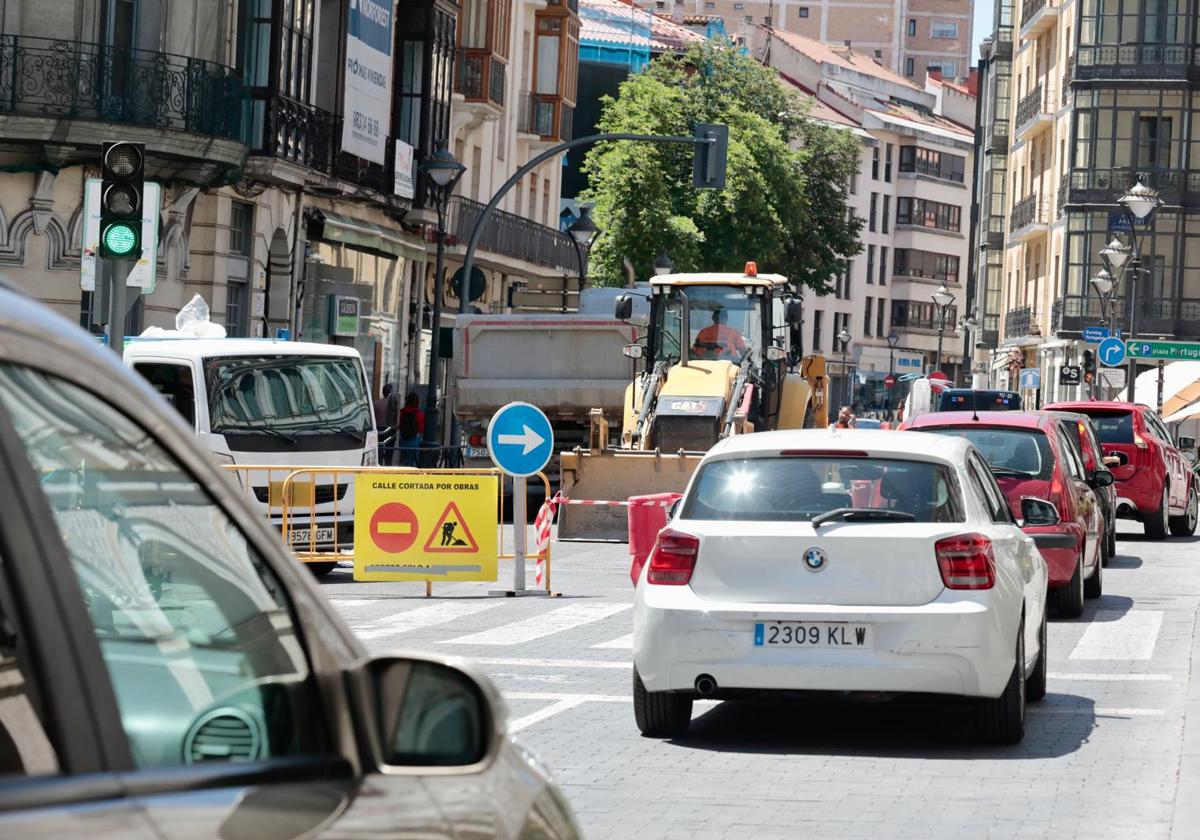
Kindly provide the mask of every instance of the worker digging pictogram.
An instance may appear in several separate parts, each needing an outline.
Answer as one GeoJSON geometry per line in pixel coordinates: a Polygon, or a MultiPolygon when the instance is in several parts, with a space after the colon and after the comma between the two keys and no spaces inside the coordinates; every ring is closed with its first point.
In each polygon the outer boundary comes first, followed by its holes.
{"type": "Polygon", "coordinates": [[[478,553],[478,545],[456,503],[450,500],[430,533],[423,550],[428,553],[478,553]]]}

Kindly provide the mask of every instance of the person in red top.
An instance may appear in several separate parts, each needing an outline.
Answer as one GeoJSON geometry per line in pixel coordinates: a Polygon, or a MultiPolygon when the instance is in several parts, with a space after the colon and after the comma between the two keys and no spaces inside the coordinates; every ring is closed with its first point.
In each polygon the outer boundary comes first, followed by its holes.
{"type": "Polygon", "coordinates": [[[714,310],[712,314],[713,323],[701,329],[697,335],[693,347],[693,356],[704,359],[719,359],[723,358],[739,361],[748,349],[748,345],[741,331],[727,325],[728,313],[724,308],[714,310]]]}
{"type": "Polygon", "coordinates": [[[420,408],[420,398],[415,392],[410,392],[406,398],[404,407],[400,410],[397,435],[399,447],[401,451],[401,465],[406,466],[417,466],[418,454],[425,427],[425,414],[420,408]]]}

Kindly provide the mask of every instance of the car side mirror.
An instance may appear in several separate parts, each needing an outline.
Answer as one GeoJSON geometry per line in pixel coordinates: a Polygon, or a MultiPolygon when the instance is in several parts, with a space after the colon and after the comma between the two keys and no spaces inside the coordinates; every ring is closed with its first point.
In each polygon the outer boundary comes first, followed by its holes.
{"type": "Polygon", "coordinates": [[[644,357],[645,353],[645,349],[642,345],[635,343],[623,345],[623,355],[631,359],[640,359],[644,357]]]}
{"type": "Polygon", "coordinates": [[[788,324],[795,325],[801,324],[803,319],[803,309],[802,302],[797,300],[790,300],[787,304],[785,310],[785,319],[788,324]]]}
{"type": "Polygon", "coordinates": [[[1194,452],[1196,445],[1196,440],[1194,437],[1184,436],[1180,436],[1177,440],[1177,447],[1182,450],[1194,452]]]}
{"type": "Polygon", "coordinates": [[[486,678],[473,676],[458,668],[435,660],[386,656],[369,660],[354,672],[353,677],[358,686],[360,714],[367,730],[367,740],[373,745],[375,762],[379,768],[478,768],[499,750],[504,725],[502,700],[486,678]]]}
{"type": "Polygon", "coordinates": [[[1022,521],[1018,523],[1021,527],[1034,526],[1051,526],[1059,524],[1060,516],[1056,507],[1050,501],[1028,496],[1021,498],[1021,507],[1022,521]]]}
{"type": "Polygon", "coordinates": [[[633,310],[633,302],[632,297],[626,294],[622,294],[617,297],[614,304],[614,315],[615,319],[625,322],[632,318],[633,310]]]}
{"type": "Polygon", "coordinates": [[[1114,476],[1109,470],[1101,468],[1094,470],[1091,476],[1091,482],[1093,486],[1099,488],[1111,486],[1114,482],[1114,476]]]}

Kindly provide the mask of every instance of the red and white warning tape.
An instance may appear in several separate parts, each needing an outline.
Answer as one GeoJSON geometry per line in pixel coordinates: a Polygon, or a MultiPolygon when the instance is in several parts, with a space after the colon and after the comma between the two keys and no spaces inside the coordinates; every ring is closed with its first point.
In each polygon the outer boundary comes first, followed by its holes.
{"type": "Polygon", "coordinates": [[[560,497],[556,497],[557,504],[596,506],[624,506],[626,507],[637,506],[663,507],[668,508],[674,504],[674,501],[645,500],[641,501],[613,501],[591,500],[573,500],[560,497]]]}
{"type": "Polygon", "coordinates": [[[561,499],[559,495],[551,499],[547,499],[540,508],[535,518],[534,525],[536,561],[535,570],[535,586],[541,586],[542,582],[545,556],[550,542],[552,524],[557,507],[561,499]]]}

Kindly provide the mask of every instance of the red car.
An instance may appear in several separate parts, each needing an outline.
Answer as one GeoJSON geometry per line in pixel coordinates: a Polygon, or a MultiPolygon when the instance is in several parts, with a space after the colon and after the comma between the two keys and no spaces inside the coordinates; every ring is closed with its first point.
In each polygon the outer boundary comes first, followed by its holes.
{"type": "Polygon", "coordinates": [[[1104,454],[1094,423],[1088,415],[1055,410],[1054,414],[1059,420],[1068,435],[1076,437],[1079,443],[1078,454],[1082,456],[1085,472],[1089,479],[1089,484],[1096,493],[1106,525],[1102,559],[1103,564],[1106,568],[1116,551],[1117,494],[1114,483],[1098,484],[1094,477],[1097,470],[1110,470],[1118,461],[1117,456],[1104,454]]]}
{"type": "Polygon", "coordinates": [[[1111,467],[1116,480],[1118,516],[1142,521],[1148,538],[1164,539],[1169,533],[1176,536],[1191,536],[1197,527],[1197,491],[1194,474],[1189,463],[1178,449],[1172,436],[1154,410],[1144,405],[1119,402],[1080,402],[1056,402],[1045,409],[1077,412],[1091,417],[1099,434],[1101,445],[1106,455],[1116,455],[1122,463],[1111,467]]]}
{"type": "MultiPolygon", "coordinates": [[[[1002,411],[998,412],[940,412],[915,418],[908,427],[912,430],[965,437],[973,443],[987,461],[1008,502],[1013,517],[1020,523],[1022,499],[1032,497],[1050,501],[1059,512],[1057,524],[1023,526],[1023,530],[1033,538],[1047,563],[1050,587],[1055,591],[1059,613],[1067,618],[1082,615],[1085,598],[1098,598],[1102,592],[1102,568],[1105,520],[1075,444],[1054,414],[1002,411]]],[[[1111,483],[1114,477],[1106,470],[1097,470],[1090,479],[1098,484],[1111,483]]]]}

